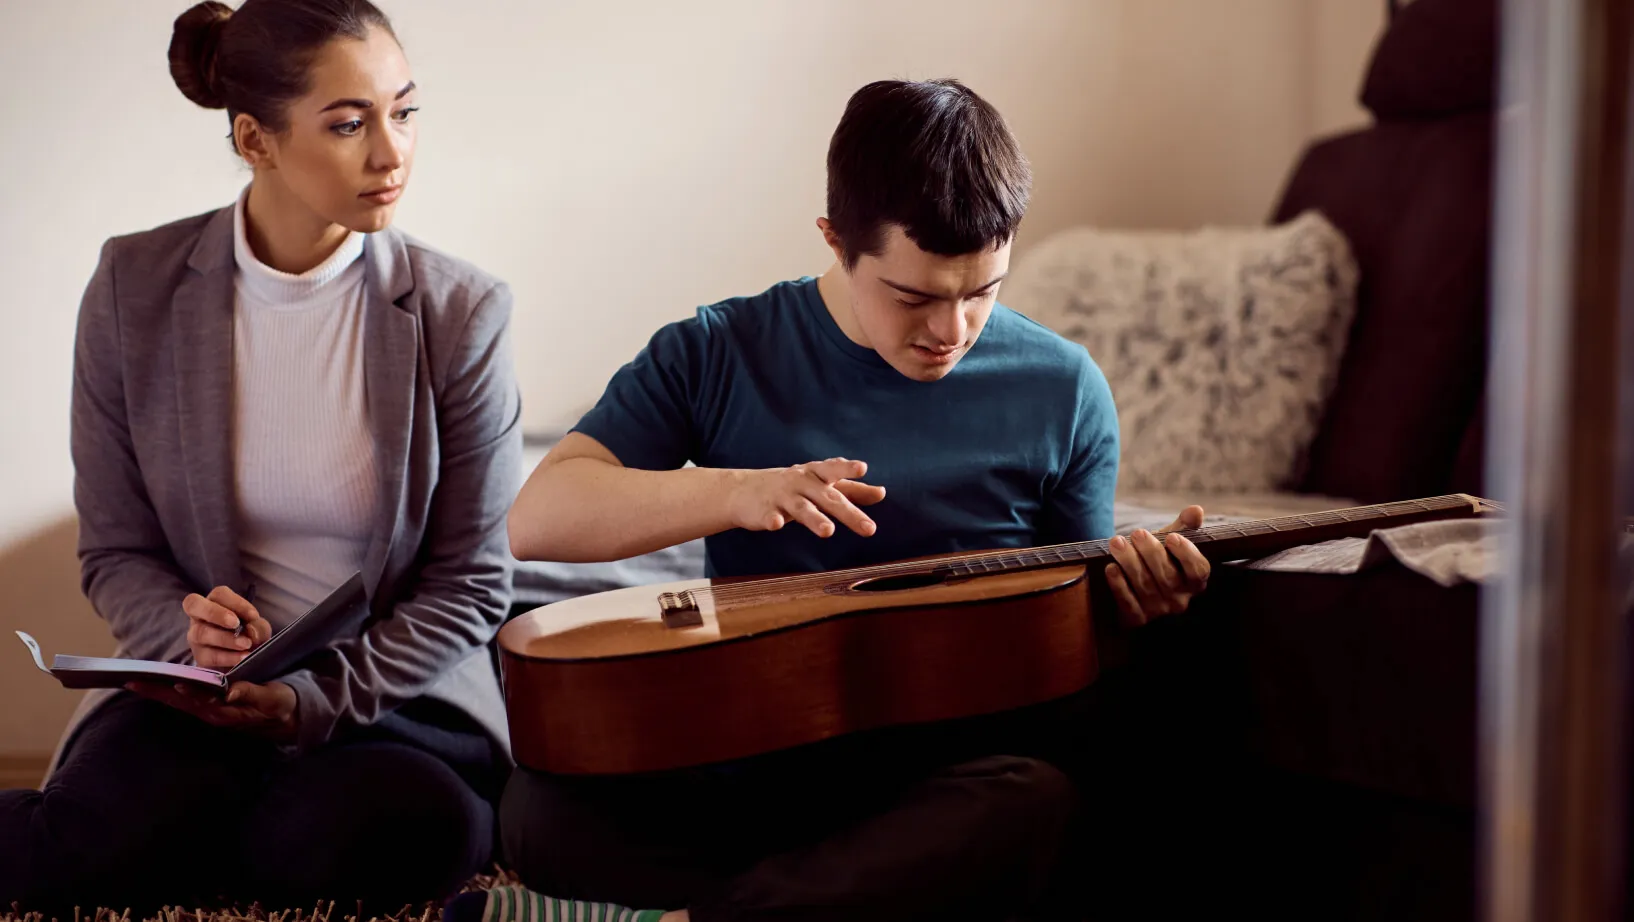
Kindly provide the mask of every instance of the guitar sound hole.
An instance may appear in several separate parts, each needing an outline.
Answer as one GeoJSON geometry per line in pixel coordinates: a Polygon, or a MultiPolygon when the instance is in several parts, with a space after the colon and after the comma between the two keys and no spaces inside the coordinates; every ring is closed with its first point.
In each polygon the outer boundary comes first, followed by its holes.
{"type": "Polygon", "coordinates": [[[884,592],[923,588],[943,584],[945,575],[930,572],[915,573],[873,578],[853,584],[851,588],[855,591],[864,592],[884,592]]]}

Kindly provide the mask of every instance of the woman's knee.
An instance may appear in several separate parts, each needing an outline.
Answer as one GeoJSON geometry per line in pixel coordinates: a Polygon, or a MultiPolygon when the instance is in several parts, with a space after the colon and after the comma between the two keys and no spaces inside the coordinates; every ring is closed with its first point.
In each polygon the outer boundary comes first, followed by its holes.
{"type": "Polygon", "coordinates": [[[491,862],[494,838],[494,810],[440,760],[410,747],[387,744],[350,746],[304,758],[273,783],[246,823],[246,849],[260,862],[277,869],[267,882],[290,891],[292,898],[314,895],[337,899],[338,890],[354,891],[358,898],[388,900],[434,899],[444,895],[491,862]]]}

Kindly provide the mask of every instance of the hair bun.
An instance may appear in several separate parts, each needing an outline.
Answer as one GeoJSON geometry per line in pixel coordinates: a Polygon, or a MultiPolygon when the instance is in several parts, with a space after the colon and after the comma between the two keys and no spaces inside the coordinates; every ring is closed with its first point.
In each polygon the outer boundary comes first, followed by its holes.
{"type": "Polygon", "coordinates": [[[216,55],[222,31],[234,11],[224,3],[206,0],[189,8],[175,19],[168,55],[170,71],[176,85],[189,100],[204,108],[221,109],[226,107],[216,76],[216,55]]]}

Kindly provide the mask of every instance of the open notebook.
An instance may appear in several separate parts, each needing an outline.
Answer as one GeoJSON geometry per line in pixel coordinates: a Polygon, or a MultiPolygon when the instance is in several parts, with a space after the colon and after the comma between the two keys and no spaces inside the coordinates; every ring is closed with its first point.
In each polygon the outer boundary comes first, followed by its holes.
{"type": "Polygon", "coordinates": [[[57,679],[66,689],[117,688],[134,681],[185,682],[225,690],[232,681],[265,683],[295,670],[302,660],[340,638],[357,636],[370,611],[361,573],[354,575],[305,613],[279,631],[230,670],[223,671],[170,662],[57,654],[48,669],[35,639],[23,631],[15,632],[29,649],[38,668],[57,679]]]}

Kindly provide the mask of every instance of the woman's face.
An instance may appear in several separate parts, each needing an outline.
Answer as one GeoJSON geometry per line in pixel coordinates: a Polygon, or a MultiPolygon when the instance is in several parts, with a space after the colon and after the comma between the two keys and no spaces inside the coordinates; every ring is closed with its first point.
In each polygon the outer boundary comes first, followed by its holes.
{"type": "Polygon", "coordinates": [[[269,169],[294,197],[323,220],[358,232],[376,232],[388,226],[410,175],[416,137],[414,117],[416,92],[409,65],[396,40],[385,29],[373,28],[364,40],[340,39],[330,42],[314,59],[309,71],[310,92],[288,106],[285,131],[263,135],[267,157],[256,162],[258,178],[269,169]]]}

